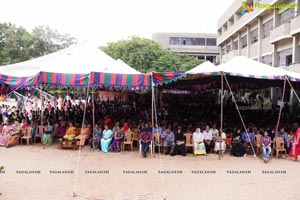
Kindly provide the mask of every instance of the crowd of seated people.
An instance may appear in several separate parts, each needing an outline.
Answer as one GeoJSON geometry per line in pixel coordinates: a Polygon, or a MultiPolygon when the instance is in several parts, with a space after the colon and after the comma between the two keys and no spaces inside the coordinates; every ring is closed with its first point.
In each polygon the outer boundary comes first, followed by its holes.
{"type": "MultiPolygon", "coordinates": [[[[185,137],[186,132],[192,133],[193,151],[195,155],[201,154],[206,155],[212,152],[225,151],[227,145],[231,145],[231,156],[245,156],[254,151],[258,144],[255,139],[256,134],[264,135],[268,134],[272,142],[275,137],[281,137],[288,154],[293,148],[292,155],[299,154],[296,145],[298,135],[293,132],[291,124],[300,119],[294,119],[290,117],[283,117],[280,124],[280,130],[276,132],[276,126],[278,110],[242,110],[241,114],[247,126],[246,130],[242,129],[243,125],[232,103],[227,103],[224,107],[224,115],[223,130],[218,130],[220,118],[219,113],[220,108],[216,94],[180,95],[164,94],[157,102],[158,125],[152,128],[151,103],[150,94],[132,94],[126,100],[114,99],[104,101],[97,97],[93,103],[90,98],[86,105],[81,101],[75,102],[73,98],[67,100],[60,97],[52,103],[47,101],[44,111],[33,109],[29,111],[22,109],[12,109],[6,106],[1,106],[2,113],[1,120],[3,124],[0,136],[0,145],[9,147],[17,144],[22,134],[19,122],[23,129],[30,125],[33,130],[31,142],[34,142],[34,137],[39,136],[38,126],[43,126],[42,137],[41,135],[43,145],[51,145],[54,138],[67,143],[76,141],[76,146],[82,147],[88,143],[93,147],[96,142],[100,152],[119,152],[129,130],[136,128],[140,130],[139,140],[142,146],[142,156],[146,157],[152,138],[152,132],[160,135],[161,145],[164,151],[171,156],[178,155],[186,156],[185,137]],[[93,119],[92,110],[94,106],[95,112],[95,128],[92,123],[93,119]],[[230,137],[231,143],[225,141],[230,137]],[[82,128],[83,119],[84,123],[82,128]]],[[[269,152],[269,147],[273,149],[273,142],[269,145],[267,140],[259,144],[269,152]]]]}

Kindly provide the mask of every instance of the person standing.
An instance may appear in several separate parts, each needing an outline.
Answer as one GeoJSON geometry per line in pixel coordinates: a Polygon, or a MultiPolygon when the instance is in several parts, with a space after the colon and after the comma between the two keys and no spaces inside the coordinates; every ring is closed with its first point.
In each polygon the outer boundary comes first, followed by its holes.
{"type": "Polygon", "coordinates": [[[300,133],[300,129],[298,123],[294,123],[292,126],[292,130],[295,134],[294,133],[291,149],[289,155],[290,157],[294,156],[295,160],[296,161],[300,153],[300,146],[299,141],[300,133]]]}
{"type": "Polygon", "coordinates": [[[268,161],[272,150],[271,147],[272,141],[270,136],[268,136],[268,132],[266,131],[264,131],[264,135],[265,136],[261,137],[261,146],[264,162],[267,162],[268,161]]]}

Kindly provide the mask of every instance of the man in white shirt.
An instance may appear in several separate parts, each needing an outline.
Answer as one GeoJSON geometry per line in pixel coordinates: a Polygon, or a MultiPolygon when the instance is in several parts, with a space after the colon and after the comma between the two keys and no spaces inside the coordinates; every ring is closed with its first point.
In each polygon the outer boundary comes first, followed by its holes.
{"type": "Polygon", "coordinates": [[[212,128],[210,130],[212,134],[211,148],[212,147],[216,146],[215,145],[215,143],[219,136],[219,131],[216,127],[216,124],[213,124],[212,128]]]}
{"type": "Polygon", "coordinates": [[[206,125],[205,130],[203,132],[204,139],[204,143],[206,148],[206,153],[210,152],[211,148],[212,134],[211,130],[210,129],[209,125],[206,125]]]}

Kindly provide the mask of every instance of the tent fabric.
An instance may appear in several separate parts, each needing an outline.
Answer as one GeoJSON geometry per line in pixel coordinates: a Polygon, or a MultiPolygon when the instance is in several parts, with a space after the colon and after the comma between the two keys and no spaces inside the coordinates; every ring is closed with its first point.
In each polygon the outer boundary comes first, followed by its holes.
{"type": "Polygon", "coordinates": [[[160,73],[158,72],[154,72],[152,73],[153,77],[153,82],[156,86],[158,85],[169,84],[167,83],[175,82],[179,79],[187,76],[187,74],[185,73],[170,72],[166,72],[160,73]]]}
{"type": "Polygon", "coordinates": [[[40,75],[38,74],[34,76],[22,77],[7,76],[7,75],[0,74],[0,84],[7,85],[13,88],[20,87],[25,87],[39,85],[41,83],[40,79],[40,75]]]}
{"type": "Polygon", "coordinates": [[[87,74],[91,72],[115,73],[126,74],[142,74],[123,62],[118,62],[106,54],[97,47],[92,45],[88,42],[83,42],[78,44],[73,45],[67,48],[44,56],[26,61],[14,64],[2,66],[0,68],[0,73],[6,75],[18,77],[33,76],[37,74],[42,71],[45,72],[61,73],[72,74],[87,74]]]}
{"type": "Polygon", "coordinates": [[[41,72],[41,84],[45,85],[60,86],[73,86],[77,87],[84,86],[88,86],[89,84],[89,80],[90,74],[71,74],[59,73],[45,72],[41,72]]]}
{"type": "Polygon", "coordinates": [[[151,76],[146,74],[115,74],[101,73],[93,72],[92,74],[91,72],[91,77],[90,84],[94,86],[111,86],[115,87],[132,88],[150,88],[151,82],[151,76]]]}
{"type": "Polygon", "coordinates": [[[208,75],[214,72],[219,72],[219,71],[216,67],[216,65],[215,65],[209,61],[206,61],[202,63],[195,67],[191,69],[186,72],[188,74],[208,74],[208,75]]]}

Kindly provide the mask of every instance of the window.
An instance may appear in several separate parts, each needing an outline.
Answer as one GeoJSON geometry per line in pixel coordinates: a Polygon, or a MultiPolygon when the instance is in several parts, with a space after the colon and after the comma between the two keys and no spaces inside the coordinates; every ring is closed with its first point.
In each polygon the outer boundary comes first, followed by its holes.
{"type": "Polygon", "coordinates": [[[292,50],[291,48],[280,52],[279,53],[279,66],[289,66],[292,62],[292,50]]]}
{"type": "Polygon", "coordinates": [[[294,13],[289,11],[288,9],[287,11],[286,11],[281,14],[280,15],[280,24],[289,23],[293,17],[294,15],[294,13]]]}
{"type": "Polygon", "coordinates": [[[262,61],[264,64],[272,66],[272,55],[267,55],[262,57],[262,61]]]}
{"type": "Polygon", "coordinates": [[[241,39],[242,48],[248,47],[247,46],[247,35],[244,35],[241,39]]]}
{"type": "Polygon", "coordinates": [[[222,53],[225,54],[226,54],[225,47],[222,48],[222,53]]]}
{"type": "Polygon", "coordinates": [[[205,46],[205,38],[195,38],[183,37],[185,38],[181,38],[182,44],[182,45],[186,45],[201,46],[205,46]]]}
{"type": "Polygon", "coordinates": [[[206,38],[206,45],[209,46],[216,46],[216,39],[214,38],[206,38]]]}
{"type": "Polygon", "coordinates": [[[269,37],[270,33],[271,29],[272,31],[273,25],[273,19],[270,20],[264,24],[263,25],[264,35],[263,33],[263,38],[265,38],[269,37]]]}
{"type": "Polygon", "coordinates": [[[228,44],[227,47],[227,52],[229,52],[233,49],[231,49],[231,44],[228,44]]]}
{"type": "Polygon", "coordinates": [[[237,40],[233,42],[233,46],[232,49],[234,50],[238,50],[238,41],[237,40]]]}
{"type": "Polygon", "coordinates": [[[205,46],[205,38],[193,38],[193,45],[201,46],[205,46]]]}
{"type": "Polygon", "coordinates": [[[169,44],[172,45],[180,45],[180,37],[170,37],[169,40],[169,44]]]}
{"type": "Polygon", "coordinates": [[[192,38],[182,38],[182,39],[181,42],[182,40],[182,45],[192,45],[192,38]]]}
{"type": "Polygon", "coordinates": [[[251,32],[252,40],[252,44],[256,43],[258,40],[258,29],[257,28],[255,29],[251,32]]]}
{"type": "Polygon", "coordinates": [[[286,58],[286,66],[288,66],[292,64],[292,55],[287,55],[286,58]]]}
{"type": "Polygon", "coordinates": [[[203,55],[199,55],[198,58],[200,60],[204,60],[205,58],[205,56],[203,55]]]}
{"type": "Polygon", "coordinates": [[[206,56],[206,60],[211,62],[214,63],[215,63],[216,57],[217,56],[206,56]]]}

